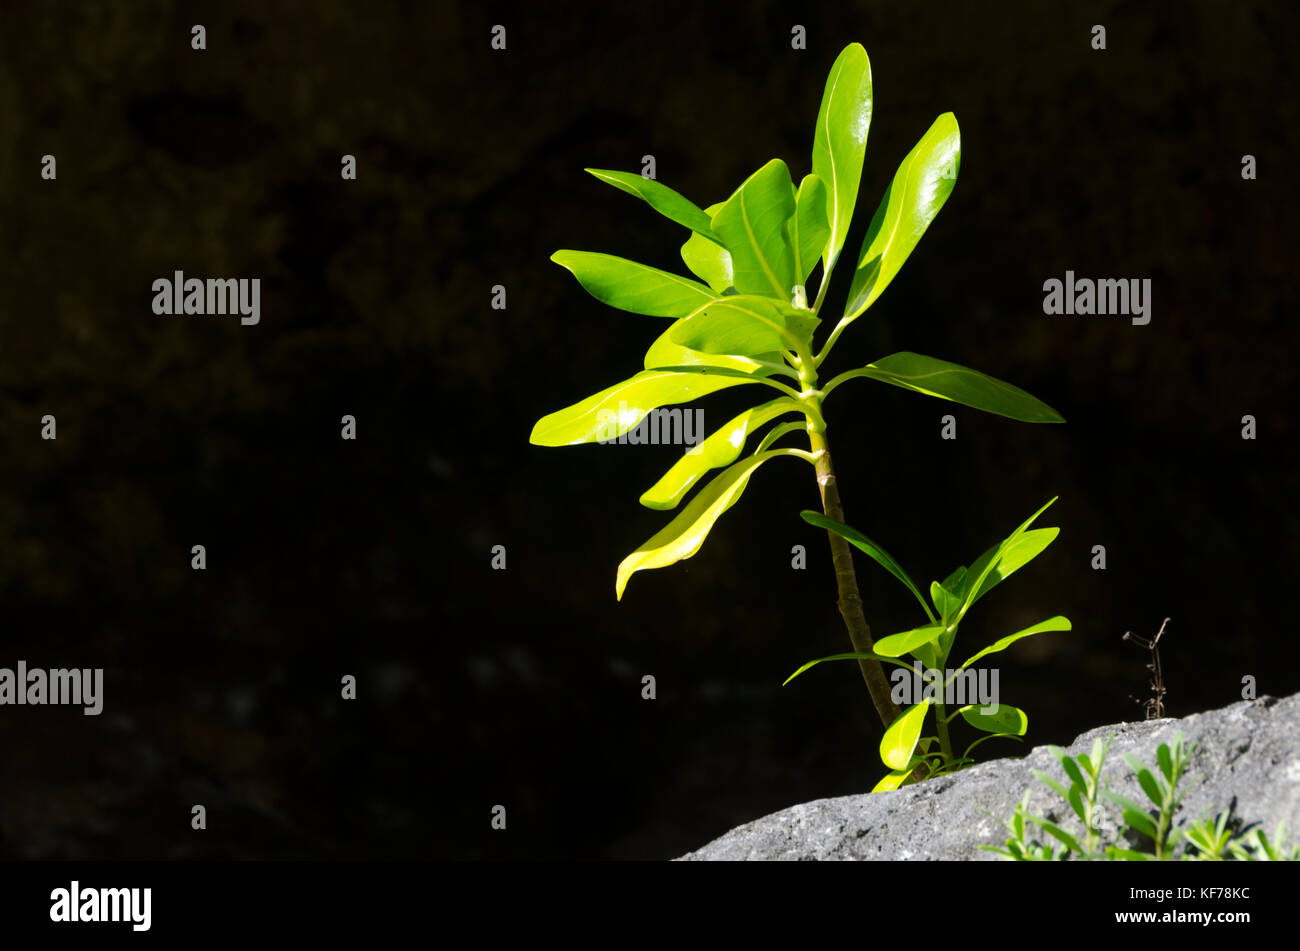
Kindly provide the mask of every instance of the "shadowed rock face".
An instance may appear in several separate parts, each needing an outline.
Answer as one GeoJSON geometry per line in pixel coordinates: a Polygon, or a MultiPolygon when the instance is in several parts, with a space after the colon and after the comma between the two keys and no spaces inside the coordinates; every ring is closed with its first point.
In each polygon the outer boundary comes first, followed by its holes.
{"type": "MultiPolygon", "coordinates": [[[[794,806],[737,828],[681,860],[998,860],[997,855],[977,847],[1003,844],[1007,833],[998,820],[1009,817],[1026,789],[1031,791],[1029,810],[1074,830],[1075,819],[1068,806],[1032,775],[1035,768],[1061,778],[1060,763],[1044,745],[1022,759],[1001,759],[893,792],[826,799],[794,806]]],[[[1234,826],[1243,831],[1259,824],[1270,837],[1281,820],[1292,835],[1300,829],[1300,694],[1280,700],[1267,697],[1184,718],[1114,724],[1080,735],[1067,750],[1072,755],[1089,752],[1094,741],[1115,734],[1103,771],[1113,792],[1147,802],[1121,755],[1129,752],[1154,767],[1157,747],[1182,732],[1188,745],[1196,744],[1181,786],[1187,794],[1173,824],[1175,829],[1233,806],[1234,826]]],[[[1115,828],[1109,815],[1103,829],[1115,828]]]]}

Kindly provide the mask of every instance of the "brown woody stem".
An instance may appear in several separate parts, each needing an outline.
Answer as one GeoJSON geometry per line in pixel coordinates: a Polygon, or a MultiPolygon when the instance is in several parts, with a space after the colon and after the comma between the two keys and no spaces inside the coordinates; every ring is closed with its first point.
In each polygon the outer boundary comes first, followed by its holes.
{"type": "MultiPolygon", "coordinates": [[[[874,649],[874,642],[863,610],[850,545],[843,537],[833,532],[828,532],[838,591],[838,606],[856,653],[871,653],[874,649]]],[[[841,522],[846,521],[824,431],[810,431],[811,448],[816,460],[816,473],[825,515],[841,522]]],[[[881,663],[873,658],[859,658],[859,666],[882,724],[887,728],[901,712],[892,699],[890,686],[881,663]]]]}

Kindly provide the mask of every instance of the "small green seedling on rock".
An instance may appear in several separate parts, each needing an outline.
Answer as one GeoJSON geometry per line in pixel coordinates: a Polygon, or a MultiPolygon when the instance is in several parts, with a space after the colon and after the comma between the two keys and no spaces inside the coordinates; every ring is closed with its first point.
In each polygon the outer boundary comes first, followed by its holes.
{"type": "Polygon", "coordinates": [[[1187,841],[1179,857],[1185,861],[1224,860],[1227,856],[1240,861],[1300,861],[1300,846],[1281,848],[1286,828],[1279,823],[1272,843],[1258,827],[1236,839],[1230,828],[1230,811],[1189,824],[1186,829],[1174,829],[1174,817],[1187,793],[1179,787],[1185,776],[1188,756],[1195,747],[1186,747],[1181,733],[1177,733],[1172,744],[1160,744],[1157,749],[1157,768],[1153,770],[1128,753],[1124,757],[1149,802],[1148,806],[1110,791],[1100,774],[1113,736],[1105,744],[1095,739],[1091,756],[1071,757],[1058,747],[1050,747],[1070,782],[1069,786],[1037,769],[1034,774],[1068,804],[1079,821],[1082,832],[1070,832],[1064,826],[1028,812],[1029,792],[1025,793],[1009,821],[1002,822],[1011,834],[1003,846],[979,846],[1016,861],[1087,860],[1156,861],[1174,859],[1179,841],[1187,841]],[[1122,818],[1108,843],[1102,843],[1101,811],[1104,801],[1114,805],[1122,818]],[[1029,835],[1035,825],[1059,843],[1059,849],[1029,835]],[[1130,847],[1149,843],[1149,850],[1130,847]]]}

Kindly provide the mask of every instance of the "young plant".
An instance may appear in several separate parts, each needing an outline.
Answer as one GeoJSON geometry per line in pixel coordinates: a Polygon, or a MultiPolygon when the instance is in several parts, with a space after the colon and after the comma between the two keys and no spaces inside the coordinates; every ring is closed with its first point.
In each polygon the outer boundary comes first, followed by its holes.
{"type": "MultiPolygon", "coordinates": [[[[925,697],[897,716],[888,727],[880,745],[881,759],[890,770],[872,792],[893,790],[907,783],[970,765],[970,752],[983,741],[997,737],[1020,738],[1027,731],[1027,716],[1021,709],[1005,704],[967,703],[948,713],[947,705],[950,694],[959,694],[962,701],[972,696],[977,672],[967,670],[976,660],[1005,649],[1020,639],[1043,632],[1071,630],[1071,621],[1059,615],[999,639],[966,659],[958,669],[948,671],[947,664],[960,624],[971,607],[990,590],[1041,553],[1059,535],[1058,527],[1032,529],[1028,527],[1056,500],[1051,499],[1007,537],[984,552],[968,568],[961,565],[942,582],[935,581],[930,585],[931,607],[909,575],[887,551],[860,532],[824,514],[808,511],[801,513],[806,521],[839,535],[873,559],[903,584],[921,604],[929,623],[879,639],[869,657],[879,662],[895,664],[910,672],[912,666],[897,659],[907,654],[930,675],[925,697]],[[959,757],[953,754],[948,723],[959,715],[971,726],[987,734],[971,743],[959,757]],[[922,732],[931,708],[935,711],[936,736],[923,738],[922,732]]],[[[820,658],[804,664],[786,680],[786,684],[811,668],[830,660],[861,660],[864,655],[857,652],[820,658]]]]}
{"type": "MultiPolygon", "coordinates": [[[[1082,824],[1083,838],[1042,817],[1028,814],[1028,790],[1008,821],[1003,823],[1012,834],[1003,847],[984,845],[978,847],[1017,861],[1080,859],[1143,861],[1172,859],[1179,840],[1187,841],[1181,860],[1224,860],[1226,851],[1233,859],[1244,861],[1300,861],[1300,845],[1288,851],[1273,844],[1259,828],[1235,840],[1229,828],[1230,811],[1221,812],[1214,820],[1204,819],[1183,830],[1172,830],[1173,818],[1187,792],[1180,790],[1191,748],[1186,748],[1180,732],[1171,745],[1161,743],[1157,749],[1157,770],[1153,771],[1132,755],[1123,756],[1151,804],[1146,806],[1111,792],[1101,778],[1102,767],[1113,736],[1103,745],[1099,739],[1093,742],[1092,755],[1073,758],[1057,747],[1051,747],[1071,783],[1069,788],[1038,769],[1034,774],[1069,805],[1082,824]],[[1120,807],[1122,818],[1108,845],[1101,842],[1099,791],[1102,798],[1120,807]],[[1065,847],[1055,854],[1052,846],[1027,836],[1029,825],[1036,825],[1065,847]],[[1129,848],[1125,840],[1135,833],[1151,841],[1151,851],[1129,848]]],[[[1284,826],[1279,824],[1274,837],[1279,845],[1284,839],[1284,826]]]]}
{"type": "Polygon", "coordinates": [[[1125,754],[1124,759],[1136,776],[1141,789],[1155,807],[1155,813],[1151,814],[1141,804],[1108,791],[1107,798],[1120,807],[1126,824],[1152,840],[1153,851],[1148,853],[1112,848],[1122,858],[1167,860],[1180,833],[1171,829],[1173,816],[1185,795],[1177,788],[1186,768],[1186,755],[1190,750],[1185,749],[1182,734],[1177,733],[1172,747],[1161,743],[1157,750],[1158,771],[1154,772],[1130,754],[1125,754]]]}
{"type": "MultiPolygon", "coordinates": [[[[673,510],[711,470],[720,469],[664,528],[621,562],[615,578],[619,600],[634,572],[664,567],[695,555],[719,517],[737,502],[754,473],[765,464],[785,456],[813,466],[825,515],[840,521],[844,516],[829,449],[823,402],[840,385],[862,377],[1027,422],[1064,422],[1055,410],[1018,388],[957,364],[911,352],[895,353],[822,381],[822,368],[844,331],[873,305],[888,286],[952,192],[960,163],[960,133],[952,113],[941,115],[903,161],[875,211],[853,268],[845,307],[819,348],[815,345],[830,284],[854,216],[873,102],[868,54],[855,42],[842,51],[829,73],[814,129],[810,172],[796,185],[785,162],[773,158],[744,180],[725,201],[702,208],[666,186],[634,173],[588,169],[596,178],[640,199],[689,232],[680,256],[698,281],[604,253],[563,249],[552,256],[596,299],[621,310],[671,321],[648,348],[641,371],[537,422],[529,439],[539,446],[564,446],[611,440],[635,428],[656,408],[692,401],[724,389],[748,385],[776,391],[777,396],[740,413],[683,456],[639,501],[650,509],[673,510]],[[776,444],[795,431],[805,433],[807,448],[776,444]],[[742,458],[745,442],[771,423],[755,450],[742,458]],[[820,262],[816,297],[805,290],[820,262]]],[[[829,536],[838,590],[838,605],[882,724],[891,724],[898,713],[881,665],[871,658],[874,642],[863,611],[849,545],[832,531],[829,536]]]]}

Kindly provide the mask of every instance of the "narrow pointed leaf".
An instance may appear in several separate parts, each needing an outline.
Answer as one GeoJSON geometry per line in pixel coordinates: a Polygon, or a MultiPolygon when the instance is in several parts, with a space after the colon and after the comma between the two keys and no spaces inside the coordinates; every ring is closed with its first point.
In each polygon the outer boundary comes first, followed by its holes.
{"type": "Polygon", "coordinates": [[[671,328],[669,339],[683,346],[707,353],[749,356],[796,348],[806,343],[819,321],[811,312],[799,310],[782,301],[751,295],[738,295],[713,300],[671,328]]]}
{"type": "Polygon", "coordinates": [[[1024,736],[1027,730],[1027,715],[1017,707],[999,703],[993,713],[983,713],[983,708],[977,705],[961,708],[961,714],[964,720],[972,726],[988,733],[1024,736]]]}
{"type": "Polygon", "coordinates": [[[960,134],[957,121],[951,112],[939,117],[900,165],[869,226],[849,291],[844,321],[852,321],[871,306],[892,280],[948,198],[955,184],[960,164],[960,134]]]}
{"type": "Polygon", "coordinates": [[[802,665],[783,682],[783,686],[813,667],[829,661],[873,659],[885,663],[900,664],[895,659],[874,653],[845,653],[826,656],[810,661],[802,665]]]}
{"type": "Polygon", "coordinates": [[[886,731],[880,745],[881,760],[892,770],[904,770],[908,768],[928,711],[931,705],[930,700],[923,700],[902,713],[889,727],[886,731]]]}
{"type": "Polygon", "coordinates": [[[536,423],[530,437],[531,444],[546,446],[564,446],[614,439],[636,427],[654,408],[682,403],[722,389],[755,381],[741,372],[734,376],[719,368],[715,374],[705,375],[695,373],[648,369],[568,407],[545,416],[536,423]]]}
{"type": "Polygon", "coordinates": [[[910,577],[894,558],[879,545],[857,530],[824,514],[809,510],[800,512],[802,518],[808,523],[820,528],[837,533],[879,564],[900,581],[915,597],[933,621],[934,616],[920,591],[910,577]]]}
{"type": "Polygon", "coordinates": [[[795,283],[793,253],[787,242],[785,224],[795,211],[794,193],[788,168],[783,161],[774,158],[748,178],[737,191],[713,216],[712,225],[722,244],[729,250],[732,259],[734,285],[739,294],[754,294],[790,301],[795,283]]]}
{"type": "Polygon", "coordinates": [[[804,177],[795,196],[796,210],[788,225],[790,245],[795,255],[795,279],[798,284],[805,284],[826,246],[830,231],[827,213],[827,191],[824,183],[818,175],[811,174],[804,177]]]}
{"type": "Polygon", "coordinates": [[[691,557],[698,551],[717,519],[738,501],[755,469],[770,458],[787,454],[785,450],[773,450],[760,455],[749,457],[731,466],[718,475],[694,497],[670,523],[622,561],[617,569],[616,594],[620,601],[629,579],[637,571],[664,567],[691,557]]]}
{"type": "Polygon", "coordinates": [[[1018,387],[966,367],[920,354],[903,351],[878,360],[859,371],[861,375],[916,392],[940,398],[1020,421],[1042,423],[1057,423],[1065,421],[1054,409],[1018,387]]]}
{"type": "Polygon", "coordinates": [[[839,54],[828,75],[816,123],[812,153],[812,170],[825,184],[827,191],[827,215],[829,231],[824,253],[824,272],[829,272],[838,258],[849,230],[857,199],[872,111],[872,82],[869,58],[861,44],[851,43],[839,54]]]}
{"type": "Polygon", "coordinates": [[[664,510],[675,508],[693,485],[709,470],[729,465],[738,460],[749,434],[776,417],[793,412],[802,413],[802,406],[790,398],[780,398],[744,411],[685,453],[658,482],[641,496],[640,503],[648,508],[664,510]]]}
{"type": "Polygon", "coordinates": [[[1073,851],[1083,854],[1084,850],[1075,838],[1057,825],[1042,817],[1027,815],[1026,819],[1038,825],[1045,831],[1073,851]]]}
{"type": "Polygon", "coordinates": [[[919,645],[933,643],[945,630],[941,624],[929,625],[887,636],[876,641],[873,651],[887,657],[898,657],[908,653],[913,653],[919,645]]]}
{"type": "MultiPolygon", "coordinates": [[[[692,273],[705,282],[715,293],[720,294],[733,286],[733,268],[730,253],[720,244],[693,231],[682,247],[681,252],[682,259],[692,273]]],[[[710,219],[721,208],[723,203],[718,203],[705,209],[705,213],[710,219]]]]}
{"type": "Polygon", "coordinates": [[[1062,783],[1041,770],[1033,769],[1032,771],[1036,777],[1060,796],[1064,800],[1068,800],[1069,796],[1069,790],[1062,783]]]}
{"type": "MultiPolygon", "coordinates": [[[[1059,528],[1050,527],[1028,531],[1008,543],[999,543],[983,554],[971,571],[981,574],[985,566],[994,558],[998,559],[992,570],[985,576],[979,590],[968,598],[972,605],[999,583],[1041,553],[1059,535],[1059,528]]],[[[968,576],[961,593],[963,601],[967,598],[974,577],[968,576]]]]}
{"type": "Polygon", "coordinates": [[[1056,501],[1058,497],[1053,497],[1028,518],[1001,542],[978,559],[967,573],[963,604],[958,614],[957,620],[962,619],[976,599],[970,594],[981,595],[986,589],[985,584],[987,580],[997,569],[1001,554],[1017,544],[1019,539],[1026,534],[1029,527],[1042,513],[1056,501]]]}
{"type": "Polygon", "coordinates": [[[765,434],[755,452],[761,452],[765,450],[783,436],[795,431],[807,431],[808,422],[801,421],[786,423],[774,427],[765,434]]]}
{"type": "Polygon", "coordinates": [[[613,307],[634,313],[652,316],[681,318],[691,314],[718,297],[711,289],[690,279],[616,256],[595,252],[562,250],[554,253],[551,260],[572,272],[584,289],[597,299],[613,307]]]}
{"type": "Polygon", "coordinates": [[[589,168],[585,170],[597,178],[619,189],[642,199],[662,215],[708,238],[717,239],[711,228],[710,216],[693,203],[672,189],[652,179],[647,179],[636,173],[589,168]]]}
{"type": "Polygon", "coordinates": [[[965,661],[960,667],[965,668],[984,656],[1004,650],[1013,643],[1023,638],[1045,632],[1072,630],[1071,622],[1063,616],[1057,616],[1038,623],[1016,633],[1004,637],[980,651],[965,661]]]}

